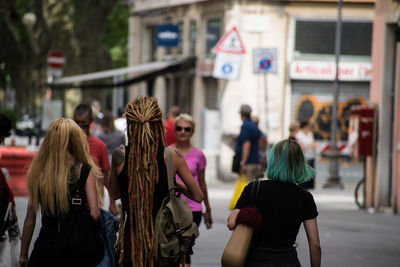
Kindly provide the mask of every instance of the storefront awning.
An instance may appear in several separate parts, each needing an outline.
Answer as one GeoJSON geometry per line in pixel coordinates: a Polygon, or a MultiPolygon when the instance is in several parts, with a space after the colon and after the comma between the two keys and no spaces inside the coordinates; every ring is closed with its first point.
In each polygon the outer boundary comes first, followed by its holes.
{"type": "Polygon", "coordinates": [[[75,88],[104,88],[121,87],[148,80],[153,79],[161,75],[185,69],[195,68],[195,58],[186,58],[186,59],[167,61],[160,61],[147,63],[124,68],[103,71],[78,75],[58,78],[54,80],[54,82],[50,84],[46,84],[46,86],[56,89],[75,88]],[[127,74],[131,75],[129,79],[114,83],[95,83],[92,81],[108,78],[122,76],[127,74]]]}

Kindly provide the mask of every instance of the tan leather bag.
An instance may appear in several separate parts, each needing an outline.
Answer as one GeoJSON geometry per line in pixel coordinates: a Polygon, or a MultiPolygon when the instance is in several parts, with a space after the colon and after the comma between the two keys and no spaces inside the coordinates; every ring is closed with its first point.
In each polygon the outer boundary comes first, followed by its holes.
{"type": "MultiPolygon", "coordinates": [[[[241,267],[245,265],[251,243],[252,237],[254,230],[255,229],[244,224],[238,224],[232,234],[226,245],[221,258],[221,263],[222,267],[241,267]]],[[[252,188],[250,205],[255,207],[258,195],[258,192],[261,181],[255,180],[252,188]]],[[[261,218],[260,221],[261,224],[261,218]]]]}

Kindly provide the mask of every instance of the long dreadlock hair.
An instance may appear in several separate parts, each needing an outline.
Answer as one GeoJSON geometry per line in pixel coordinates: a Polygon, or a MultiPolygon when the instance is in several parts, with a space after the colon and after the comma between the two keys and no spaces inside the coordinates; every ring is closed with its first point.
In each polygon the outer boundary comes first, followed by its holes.
{"type": "Polygon", "coordinates": [[[165,147],[164,127],[162,121],[162,112],[156,99],[151,97],[143,96],[130,101],[127,105],[125,117],[126,116],[128,128],[129,151],[127,151],[128,159],[128,176],[129,180],[128,184],[129,204],[131,210],[130,215],[130,226],[131,260],[133,266],[154,266],[153,258],[154,232],[154,223],[152,213],[153,207],[154,189],[159,177],[157,158],[158,149],[161,146],[165,147]],[[135,225],[135,229],[133,229],[133,218],[135,225]]]}

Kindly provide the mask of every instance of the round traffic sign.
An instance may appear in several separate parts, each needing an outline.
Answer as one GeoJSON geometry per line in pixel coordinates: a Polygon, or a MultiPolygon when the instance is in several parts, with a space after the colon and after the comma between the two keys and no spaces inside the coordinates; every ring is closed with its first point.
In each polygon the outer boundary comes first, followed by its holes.
{"type": "Polygon", "coordinates": [[[65,61],[64,55],[59,51],[52,51],[48,56],[47,60],[48,64],[49,67],[55,69],[62,69],[63,65],[64,65],[65,61]]]}
{"type": "Polygon", "coordinates": [[[233,68],[231,64],[228,63],[222,66],[222,71],[224,74],[228,74],[232,72],[233,70],[233,68]]]}

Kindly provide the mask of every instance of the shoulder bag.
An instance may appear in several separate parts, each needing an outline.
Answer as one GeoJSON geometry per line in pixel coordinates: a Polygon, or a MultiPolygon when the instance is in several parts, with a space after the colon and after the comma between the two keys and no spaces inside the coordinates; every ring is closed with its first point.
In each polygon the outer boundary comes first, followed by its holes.
{"type": "Polygon", "coordinates": [[[251,199],[249,207],[241,208],[236,220],[237,225],[230,238],[224,250],[222,255],[221,262],[222,267],[241,267],[245,265],[247,258],[248,253],[251,243],[252,237],[254,230],[258,228],[261,224],[261,216],[256,207],[259,189],[261,181],[256,179],[253,183],[251,193],[251,199]]]}

